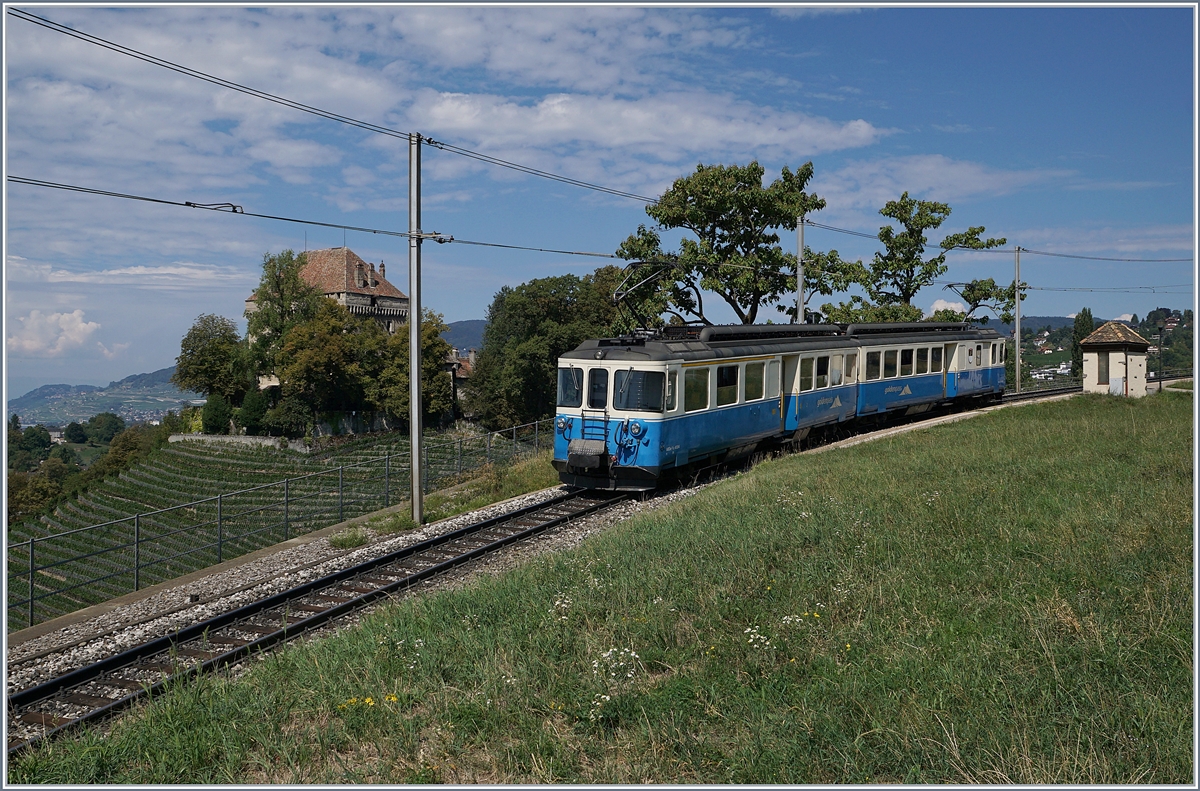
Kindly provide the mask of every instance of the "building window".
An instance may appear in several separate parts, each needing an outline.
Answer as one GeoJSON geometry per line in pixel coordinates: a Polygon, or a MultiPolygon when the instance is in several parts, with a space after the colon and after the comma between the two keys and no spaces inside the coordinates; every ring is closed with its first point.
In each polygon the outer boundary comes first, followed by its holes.
{"type": "Polygon", "coordinates": [[[1109,352],[1100,352],[1097,357],[1098,369],[1098,384],[1105,385],[1109,384],[1109,352]]]}

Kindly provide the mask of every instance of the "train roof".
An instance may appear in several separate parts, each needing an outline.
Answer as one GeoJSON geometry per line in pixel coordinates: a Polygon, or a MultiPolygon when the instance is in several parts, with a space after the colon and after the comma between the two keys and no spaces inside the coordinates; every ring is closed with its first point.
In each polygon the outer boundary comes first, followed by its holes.
{"type": "Polygon", "coordinates": [[[973,327],[967,323],[918,322],[914,323],[784,325],[720,325],[701,327],[666,327],[654,334],[586,340],[575,349],[562,355],[564,360],[595,360],[652,361],[713,359],[811,351],[819,349],[854,348],[882,343],[935,343],[963,340],[992,340],[1001,337],[996,330],[973,327]]]}

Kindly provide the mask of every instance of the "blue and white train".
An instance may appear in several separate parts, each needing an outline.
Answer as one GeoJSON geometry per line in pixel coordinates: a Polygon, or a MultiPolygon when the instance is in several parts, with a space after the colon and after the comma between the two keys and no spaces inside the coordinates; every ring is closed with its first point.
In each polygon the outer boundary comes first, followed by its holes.
{"type": "Polygon", "coordinates": [[[567,485],[598,489],[649,490],[662,478],[729,461],[777,444],[803,439],[815,427],[896,414],[911,415],[954,402],[971,406],[998,399],[1005,390],[1006,344],[995,330],[974,328],[965,323],[913,323],[907,324],[795,325],[749,325],[666,328],[656,336],[588,340],[559,359],[554,465],[567,485]]]}

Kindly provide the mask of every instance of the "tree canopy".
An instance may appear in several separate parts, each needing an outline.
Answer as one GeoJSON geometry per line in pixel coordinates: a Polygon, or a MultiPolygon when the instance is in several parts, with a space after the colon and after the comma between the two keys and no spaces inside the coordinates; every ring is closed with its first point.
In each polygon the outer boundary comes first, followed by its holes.
{"type": "Polygon", "coordinates": [[[176,359],[176,369],[170,380],[182,390],[191,390],[206,396],[216,393],[236,402],[247,388],[247,375],[242,360],[241,339],[233,320],[212,314],[201,314],[181,341],[180,355],[176,359]]]}
{"type": "Polygon", "coordinates": [[[656,307],[680,320],[712,323],[704,308],[704,291],[720,296],[743,324],[755,323],[761,308],[778,301],[781,295],[795,290],[795,255],[783,252],[776,229],[795,230],[799,217],[825,207],[825,200],[804,191],[814,172],[811,161],[793,172],[784,166],[780,177],[764,188],[764,168],[755,160],[745,166],[698,165],[694,174],[678,179],[656,202],[645,207],[648,215],[656,221],[658,230],[685,229],[696,237],[683,239],[677,252],[664,252],[658,232],[642,225],[619,246],[617,253],[622,259],[642,261],[657,269],[643,285],[638,297],[653,311],[656,307]]]}
{"type": "Polygon", "coordinates": [[[1096,329],[1094,319],[1089,307],[1084,307],[1075,315],[1073,331],[1071,368],[1072,377],[1082,377],[1083,353],[1080,343],[1096,329]]]}
{"type": "Polygon", "coordinates": [[[275,372],[284,337],[291,327],[316,317],[322,296],[318,289],[306,282],[300,275],[307,262],[306,254],[295,255],[289,248],[275,255],[264,254],[263,270],[258,288],[254,292],[254,309],[247,309],[246,316],[248,322],[247,337],[250,343],[250,354],[256,370],[267,374],[275,372]]]}
{"type": "Polygon", "coordinates": [[[556,400],[556,370],[558,357],[588,338],[609,335],[619,316],[611,298],[612,285],[621,272],[615,267],[604,267],[585,277],[567,275],[536,279],[515,287],[504,286],[496,295],[488,311],[482,349],[467,387],[468,402],[472,411],[488,426],[499,428],[525,423],[552,413],[556,400]]]}

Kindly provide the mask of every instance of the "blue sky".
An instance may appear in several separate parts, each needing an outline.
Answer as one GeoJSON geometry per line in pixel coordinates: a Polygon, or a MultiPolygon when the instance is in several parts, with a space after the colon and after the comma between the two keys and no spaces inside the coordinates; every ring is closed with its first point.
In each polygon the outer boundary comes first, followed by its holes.
{"type": "MultiPolygon", "coordinates": [[[[770,177],[813,160],[813,189],[829,203],[814,221],[874,234],[882,223],[877,209],[903,192],[952,205],[945,234],[976,224],[1025,248],[1107,257],[1186,258],[1193,253],[1193,14],[1188,8],[824,9],[341,7],[30,8],[34,13],[137,49],[298,101],[595,183],[655,196],[697,164],[762,162],[770,177]]],[[[248,211],[399,230],[407,226],[407,147],[400,141],[335,124],[185,77],[5,16],[7,174],[177,200],[239,203],[248,211]]],[[[199,314],[213,312],[238,320],[266,252],[342,245],[343,232],[299,226],[8,184],[6,188],[6,353],[8,398],[50,382],[99,383],[173,364],[180,338],[199,314]]],[[[609,253],[646,218],[642,203],[542,180],[426,148],[424,227],[464,239],[609,253]]],[[[1085,305],[1104,318],[1192,304],[1192,263],[1121,263],[1024,256],[1021,276],[1034,288],[1176,286],[1161,294],[1032,291],[1022,307],[1026,315],[1068,315],[1085,305]]],[[[482,317],[499,287],[559,273],[587,273],[602,260],[454,245],[425,246],[424,303],[452,321],[482,317]]],[[[369,261],[388,263],[389,279],[407,292],[404,240],[349,233],[345,244],[369,261]]],[[[1012,279],[1012,254],[957,254],[945,280],[1012,279]]],[[[870,240],[812,228],[807,245],[868,259],[879,246],[870,240]]],[[[935,284],[916,297],[925,310],[956,297],[935,284]]]]}

